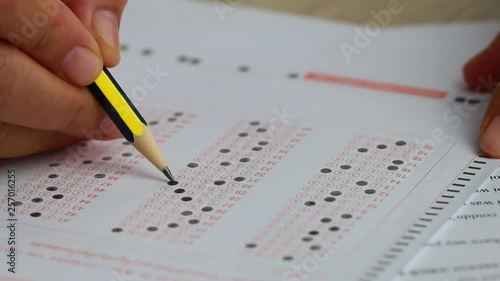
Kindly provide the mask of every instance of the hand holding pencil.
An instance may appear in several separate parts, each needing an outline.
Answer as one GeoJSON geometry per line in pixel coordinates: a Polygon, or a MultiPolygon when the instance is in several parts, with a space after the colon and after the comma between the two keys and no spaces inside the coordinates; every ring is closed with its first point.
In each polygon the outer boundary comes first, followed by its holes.
{"type": "MultiPolygon", "coordinates": [[[[0,0],[0,81],[0,158],[17,157],[61,148],[82,139],[96,138],[102,140],[106,140],[124,137],[124,133],[119,130],[108,116],[98,101],[85,87],[93,83],[102,72],[103,66],[110,67],[115,66],[120,61],[118,31],[119,25],[126,0],[99,0],[71,1],[49,0],[0,0]],[[97,129],[101,132],[97,135],[89,133],[97,129]]],[[[486,79],[491,76],[493,82],[500,83],[500,35],[496,40],[484,51],[468,63],[464,70],[466,81],[473,92],[480,86],[482,77],[486,79]]],[[[480,144],[485,153],[493,157],[500,157],[500,87],[490,87],[495,93],[482,125],[479,129],[481,136],[480,144]]]]}
{"type": "Polygon", "coordinates": [[[95,81],[102,71],[104,65],[110,67],[117,65],[120,59],[118,35],[119,24],[126,1],[120,0],[96,0],[74,1],[46,0],[0,0],[0,59],[0,145],[0,159],[27,155],[59,148],[82,139],[97,138],[105,140],[123,137],[119,130],[115,127],[97,101],[85,87],[95,81]],[[100,134],[95,134],[96,129],[100,134]]]}

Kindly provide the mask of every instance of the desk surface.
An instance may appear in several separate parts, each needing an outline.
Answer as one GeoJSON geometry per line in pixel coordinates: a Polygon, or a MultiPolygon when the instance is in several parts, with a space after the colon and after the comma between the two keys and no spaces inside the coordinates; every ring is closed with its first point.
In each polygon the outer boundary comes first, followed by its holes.
{"type": "MultiPolygon", "coordinates": [[[[425,23],[434,23],[457,22],[472,21],[492,19],[500,20],[500,0],[494,0],[392,0],[271,0],[217,0],[226,3],[239,3],[244,6],[249,6],[310,16],[331,19],[360,24],[364,24],[373,19],[371,11],[377,12],[388,7],[389,3],[393,1],[398,1],[402,7],[402,11],[391,18],[390,25],[395,25],[425,23]]],[[[216,1],[214,0],[203,0],[206,1],[216,1]]]]}

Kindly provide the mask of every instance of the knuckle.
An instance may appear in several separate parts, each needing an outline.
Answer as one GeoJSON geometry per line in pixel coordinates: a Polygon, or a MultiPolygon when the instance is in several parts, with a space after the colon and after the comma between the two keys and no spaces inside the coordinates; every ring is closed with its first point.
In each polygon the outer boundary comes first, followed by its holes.
{"type": "Polygon", "coordinates": [[[72,132],[79,126],[78,122],[79,118],[87,107],[87,105],[84,99],[77,99],[73,102],[69,108],[69,109],[71,113],[64,126],[67,131],[71,131],[72,132]]]}
{"type": "Polygon", "coordinates": [[[0,80],[0,109],[4,106],[9,96],[13,94],[15,84],[17,80],[16,78],[19,74],[19,64],[13,63],[13,53],[18,51],[14,48],[2,43],[0,46],[0,77],[3,77],[0,80]]]}
{"type": "Polygon", "coordinates": [[[46,23],[34,30],[35,34],[28,44],[28,48],[31,50],[35,50],[39,52],[41,50],[46,50],[52,47],[56,43],[54,40],[54,34],[62,28],[61,23],[58,17],[48,17],[46,23]]]}

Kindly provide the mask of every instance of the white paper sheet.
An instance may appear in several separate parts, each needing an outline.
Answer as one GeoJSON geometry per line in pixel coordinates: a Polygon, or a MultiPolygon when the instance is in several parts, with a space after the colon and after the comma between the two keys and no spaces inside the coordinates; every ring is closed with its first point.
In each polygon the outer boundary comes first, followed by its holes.
{"type": "MultiPolygon", "coordinates": [[[[241,30],[234,26],[233,38],[208,32],[210,45],[203,45],[202,33],[163,34],[161,30],[167,28],[157,23],[150,26],[155,38],[146,37],[141,28],[134,31],[122,64],[113,73],[149,121],[163,151],[180,182],[180,186],[169,186],[158,172],[129,146],[117,141],[102,143],[93,141],[57,152],[4,163],[0,180],[7,183],[7,170],[16,169],[17,200],[23,204],[16,207],[16,275],[2,270],[2,280],[323,280],[387,280],[393,277],[431,235],[492,172],[498,161],[477,157],[477,130],[488,102],[487,98],[470,96],[462,87],[459,67],[464,54],[474,53],[475,47],[454,48],[448,53],[427,40],[414,47],[391,48],[392,44],[367,48],[360,60],[348,65],[338,51],[333,65],[310,50],[311,65],[300,49],[259,49],[243,54],[243,46],[257,46],[254,42],[270,42],[284,26],[262,36],[256,31],[248,34],[249,42],[241,41],[241,30]],[[425,55],[426,60],[441,59],[439,66],[430,66],[406,54],[417,49],[425,55]],[[275,58],[294,58],[284,62],[275,58]],[[458,103],[456,97],[466,97],[458,103]]],[[[319,23],[336,34],[334,45],[351,36],[351,27],[319,23]]],[[[151,0],[150,14],[128,24],[145,25],[164,4],[151,0]]],[[[401,41],[400,34],[383,38],[389,42],[401,41]]],[[[2,239],[2,250],[9,254],[8,240],[2,239]]],[[[292,29],[289,34],[296,44],[302,44],[292,29]]],[[[6,215],[1,222],[7,226],[11,223],[6,215]]],[[[330,48],[319,42],[317,50],[330,48]]],[[[184,28],[178,17],[178,29],[184,28]]]]}
{"type": "Polygon", "coordinates": [[[149,121],[158,121],[152,127],[180,182],[179,186],[169,186],[157,171],[120,140],[105,143],[89,142],[84,147],[76,145],[57,153],[6,163],[4,169],[16,168],[18,200],[23,202],[17,209],[18,276],[30,280],[106,280],[113,273],[126,271],[140,280],[273,280],[277,278],[323,280],[328,276],[345,280],[383,280],[393,275],[416,250],[492,171],[493,161],[477,157],[476,137],[472,134],[488,101],[480,101],[470,118],[464,119],[460,131],[452,128],[441,116],[450,106],[463,107],[469,103],[457,104],[453,96],[442,91],[332,76],[310,76],[306,79],[282,78],[258,78],[245,72],[216,72],[209,63],[199,62],[193,65],[190,61],[173,64],[154,56],[138,58],[125,56],[122,66],[114,73],[149,121]]]}
{"type": "Polygon", "coordinates": [[[500,246],[500,169],[498,169],[490,177],[467,201],[440,229],[407,265],[395,280],[416,280],[454,280],[459,281],[500,280],[500,258],[499,254],[500,246]]]}

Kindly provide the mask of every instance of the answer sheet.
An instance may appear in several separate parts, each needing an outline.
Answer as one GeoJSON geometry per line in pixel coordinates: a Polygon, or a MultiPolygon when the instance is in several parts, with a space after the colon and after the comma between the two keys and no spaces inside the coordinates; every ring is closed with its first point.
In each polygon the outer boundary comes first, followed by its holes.
{"type": "MultiPolygon", "coordinates": [[[[475,132],[487,102],[486,97],[461,100],[442,90],[328,74],[311,73],[297,77],[283,73],[282,77],[261,78],[244,70],[228,72],[195,58],[177,57],[175,63],[159,56],[146,54],[141,57],[124,55],[123,62],[114,75],[146,117],[180,184],[172,186],[129,145],[119,140],[107,142],[92,141],[80,143],[57,152],[5,163],[1,181],[7,182],[7,170],[15,169],[15,216],[9,217],[8,198],[2,201],[5,225],[16,223],[15,274],[4,271],[2,276],[34,280],[108,280],[116,273],[143,280],[286,280],[323,280],[328,277],[344,280],[385,280],[393,276],[426,240],[491,173],[495,162],[477,155],[475,132]],[[452,107],[477,109],[456,128],[442,114],[452,107]]],[[[8,255],[10,248],[4,242],[2,249],[8,255]]]]}
{"type": "MultiPolygon", "coordinates": [[[[316,32],[332,31],[334,44],[325,39],[305,57],[302,49],[257,49],[245,54],[232,47],[259,46],[256,42],[269,42],[288,22],[280,19],[275,31],[255,39],[260,32],[244,33],[249,41],[230,41],[228,34],[208,33],[184,32],[188,25],[159,24],[150,24],[151,40],[140,25],[159,18],[155,13],[176,15],[164,5],[185,5],[180,1],[150,1],[151,6],[130,2],[138,19],[128,22],[130,34],[124,40],[122,64],[112,72],[148,121],[179,183],[173,186],[127,143],[120,140],[106,142],[86,141],[55,152],[2,163],[0,181],[16,187],[2,201],[4,232],[1,245],[4,270],[0,272],[2,280],[28,281],[49,280],[328,280],[390,280],[432,235],[492,173],[500,162],[478,155],[477,132],[489,97],[485,95],[474,95],[464,90],[459,71],[460,60],[476,51],[476,46],[445,51],[430,40],[419,45],[398,47],[390,42],[401,42],[401,34],[385,35],[349,65],[338,51],[328,57],[311,55],[334,48],[351,35],[353,26],[297,21],[293,26],[324,26],[316,32]],[[422,60],[406,55],[416,51],[425,53],[426,60],[447,58],[437,66],[411,64],[422,60]],[[177,37],[163,30],[178,29],[177,37]],[[295,59],[280,63],[276,57],[295,59]]],[[[232,24],[225,24],[232,35],[241,40],[243,32],[232,24]]],[[[187,1],[193,15],[202,11],[187,1]]],[[[89,136],[100,136],[97,129],[89,136]]]]}
{"type": "Polygon", "coordinates": [[[449,219],[408,264],[394,281],[429,281],[433,280],[474,281],[487,281],[500,280],[500,167],[489,178],[481,187],[477,188],[475,192],[459,210],[449,219]]]}

